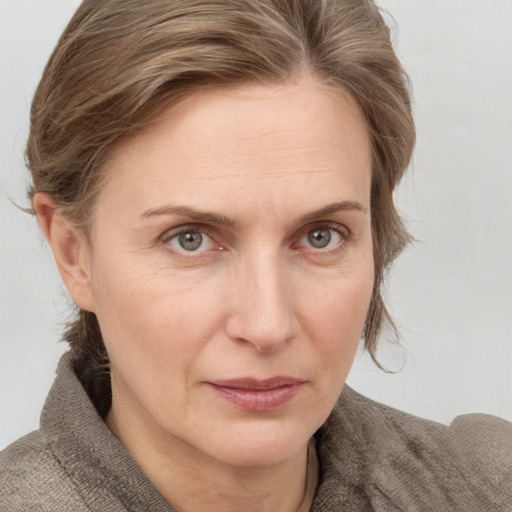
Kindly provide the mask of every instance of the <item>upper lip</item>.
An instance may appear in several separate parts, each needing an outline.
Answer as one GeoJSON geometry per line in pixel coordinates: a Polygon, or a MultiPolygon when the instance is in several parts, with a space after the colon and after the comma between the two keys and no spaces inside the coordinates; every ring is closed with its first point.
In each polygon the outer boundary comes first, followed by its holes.
{"type": "Polygon", "coordinates": [[[209,381],[209,383],[215,386],[235,389],[254,390],[268,390],[286,386],[296,385],[304,382],[304,380],[286,376],[277,376],[271,378],[263,379],[259,379],[251,377],[209,381]]]}

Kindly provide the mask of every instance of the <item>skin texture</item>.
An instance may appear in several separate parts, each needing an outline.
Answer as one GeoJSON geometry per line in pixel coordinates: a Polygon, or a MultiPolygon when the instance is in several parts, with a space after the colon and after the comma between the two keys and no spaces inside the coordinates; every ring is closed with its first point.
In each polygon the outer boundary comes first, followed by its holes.
{"type": "Polygon", "coordinates": [[[42,193],[33,202],[65,283],[75,303],[97,314],[111,361],[113,404],[106,422],[166,498],[180,511],[197,510],[297,510],[304,494],[307,442],[329,415],[341,391],[354,358],[372,292],[373,270],[370,212],[371,149],[364,119],[352,99],[304,77],[279,85],[249,85],[198,92],[168,110],[147,129],[114,149],[95,208],[89,240],[54,213],[55,203],[42,193]],[[244,410],[221,396],[209,383],[222,379],[248,378],[267,379],[278,375],[300,379],[299,391],[285,404],[268,411],[244,410]],[[184,231],[204,240],[195,251],[182,249],[178,234],[184,231]],[[320,228],[322,236],[332,236],[326,247],[314,247],[312,234],[320,228]]]}

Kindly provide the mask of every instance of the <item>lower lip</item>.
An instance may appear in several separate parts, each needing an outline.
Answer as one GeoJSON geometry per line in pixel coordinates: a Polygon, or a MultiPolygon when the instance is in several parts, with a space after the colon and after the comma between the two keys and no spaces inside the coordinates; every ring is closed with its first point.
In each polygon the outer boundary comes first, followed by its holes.
{"type": "Polygon", "coordinates": [[[260,389],[256,390],[252,389],[232,388],[210,384],[210,387],[220,396],[240,409],[248,411],[272,411],[281,408],[291,401],[302,387],[302,383],[297,383],[264,390],[260,389]]]}

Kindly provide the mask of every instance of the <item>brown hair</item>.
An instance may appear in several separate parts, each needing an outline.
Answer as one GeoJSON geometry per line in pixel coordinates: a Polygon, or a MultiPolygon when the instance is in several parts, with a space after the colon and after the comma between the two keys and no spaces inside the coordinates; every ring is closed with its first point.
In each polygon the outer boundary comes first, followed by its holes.
{"type": "MultiPolygon", "coordinates": [[[[63,33],[46,67],[32,104],[30,133],[26,153],[33,180],[30,198],[37,192],[47,192],[59,204],[61,213],[86,232],[109,153],[116,143],[147,125],[163,107],[198,88],[249,82],[277,82],[307,72],[335,88],[349,93],[357,102],[366,119],[371,138],[373,157],[371,204],[375,273],[374,290],[363,333],[366,347],[374,359],[379,333],[386,320],[396,332],[382,299],[381,288],[385,271],[410,239],[393,205],[392,193],[409,163],[415,139],[407,77],[391,46],[388,29],[374,3],[369,0],[84,0],[63,33]]],[[[93,313],[80,310],[78,319],[70,325],[64,337],[70,344],[77,373],[102,414],[107,413],[110,401],[108,368],[108,360],[97,319],[93,313]]]]}

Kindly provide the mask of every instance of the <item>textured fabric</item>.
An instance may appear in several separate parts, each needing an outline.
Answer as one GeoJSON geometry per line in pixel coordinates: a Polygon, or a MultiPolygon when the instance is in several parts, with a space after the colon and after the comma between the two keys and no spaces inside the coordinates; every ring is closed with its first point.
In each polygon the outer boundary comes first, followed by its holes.
{"type": "MultiPolygon", "coordinates": [[[[468,512],[512,512],[512,424],[495,417],[477,414],[458,417],[449,427],[414,417],[365,398],[346,386],[332,414],[316,436],[320,473],[319,483],[312,509],[316,512],[348,511],[405,512],[453,511],[468,512]]],[[[65,357],[59,367],[57,377],[43,409],[40,429],[20,439],[0,453],[0,512],[49,511],[53,512],[112,511],[170,512],[174,510],[156,489],[98,415],[65,357]]]]}

